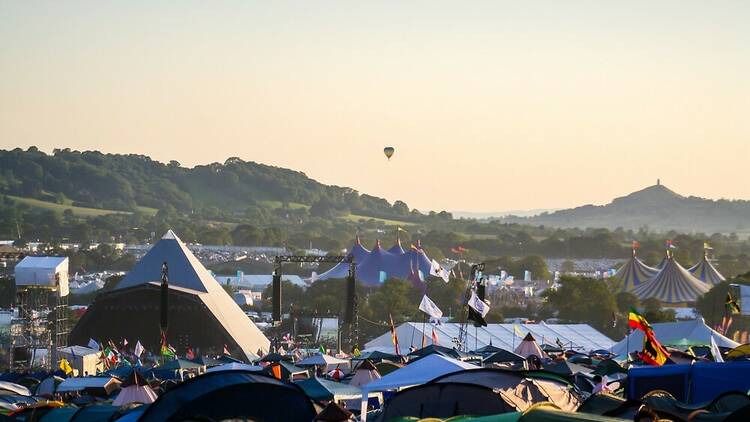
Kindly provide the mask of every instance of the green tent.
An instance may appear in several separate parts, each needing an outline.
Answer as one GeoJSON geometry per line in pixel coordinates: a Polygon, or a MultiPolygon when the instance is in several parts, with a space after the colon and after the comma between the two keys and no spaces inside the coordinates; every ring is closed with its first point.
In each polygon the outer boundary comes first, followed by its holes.
{"type": "Polygon", "coordinates": [[[315,401],[334,401],[356,399],[362,398],[362,391],[358,388],[353,386],[316,377],[314,377],[304,380],[295,382],[307,395],[311,399],[315,401]]]}

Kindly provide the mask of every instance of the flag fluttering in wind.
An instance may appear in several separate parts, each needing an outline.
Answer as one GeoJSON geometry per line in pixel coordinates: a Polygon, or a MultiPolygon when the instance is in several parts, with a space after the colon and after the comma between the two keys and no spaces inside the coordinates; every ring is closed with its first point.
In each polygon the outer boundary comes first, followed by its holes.
{"type": "Polygon", "coordinates": [[[123,338],[123,340],[122,345],[123,349],[129,344],[127,339],[125,338],[123,338]]]}
{"type": "Polygon", "coordinates": [[[631,328],[642,330],[644,332],[643,347],[641,358],[645,363],[653,365],[660,366],[664,364],[670,355],[667,351],[656,338],[652,328],[645,318],[635,310],[631,308],[629,314],[628,323],[631,328]]]}
{"type": "Polygon", "coordinates": [[[400,356],[401,354],[399,349],[399,345],[398,338],[395,326],[393,322],[392,316],[393,315],[389,314],[390,323],[390,327],[392,339],[392,343],[394,344],[396,355],[400,356]]]}
{"type": "Polygon", "coordinates": [[[713,356],[715,362],[724,362],[724,361],[719,348],[713,336],[713,334],[710,339],[710,349],[713,356]]]}
{"type": "Polygon", "coordinates": [[[322,354],[326,354],[326,349],[322,346],[324,345],[320,345],[318,351],[322,354]]]}
{"type": "Polygon", "coordinates": [[[194,360],[195,359],[195,355],[192,349],[193,348],[188,347],[186,353],[186,359],[190,360],[194,360]]]}
{"type": "Polygon", "coordinates": [[[409,232],[400,226],[397,226],[397,232],[402,232],[407,233],[409,232]]]}
{"type": "Polygon", "coordinates": [[[73,369],[67,359],[64,358],[60,360],[59,365],[59,369],[63,371],[66,375],[73,373],[73,369]]]}
{"type": "Polygon", "coordinates": [[[434,259],[432,259],[431,262],[430,275],[440,277],[444,282],[448,283],[450,276],[449,272],[442,268],[442,266],[434,259]]]}
{"type": "Polygon", "coordinates": [[[139,358],[144,351],[145,350],[139,340],[138,340],[134,348],[134,355],[139,358]]]}
{"type": "Polygon", "coordinates": [[[645,332],[651,330],[651,327],[645,318],[639,313],[635,310],[631,308],[629,312],[628,319],[628,326],[635,329],[639,329],[645,332]]]}
{"type": "Polygon", "coordinates": [[[632,245],[631,246],[633,250],[640,248],[640,243],[636,241],[632,241],[632,245]]]}
{"type": "Polygon", "coordinates": [[[675,246],[673,242],[671,239],[666,241],[666,249],[677,249],[676,244],[675,246]]]}
{"type": "Polygon", "coordinates": [[[223,350],[223,355],[230,356],[231,354],[227,345],[225,344],[224,343],[223,350]]]}
{"type": "Polygon", "coordinates": [[[520,329],[520,327],[516,324],[513,325],[514,331],[514,335],[520,337],[525,337],[520,329]]]}
{"type": "Polygon", "coordinates": [[[428,315],[432,318],[439,319],[443,316],[443,312],[439,308],[427,295],[424,295],[419,306],[419,310],[420,310],[428,315]]]}
{"type": "Polygon", "coordinates": [[[100,350],[100,345],[92,338],[90,338],[90,339],[87,346],[91,349],[98,350],[100,350]]]}
{"type": "Polygon", "coordinates": [[[727,310],[730,314],[739,314],[741,311],[740,307],[736,299],[732,296],[731,292],[727,292],[726,300],[725,302],[727,310]]]}
{"type": "Polygon", "coordinates": [[[468,305],[478,313],[484,318],[490,310],[489,305],[483,301],[478,297],[474,291],[471,292],[471,297],[469,298],[468,305]]]}
{"type": "Polygon", "coordinates": [[[439,338],[436,330],[434,326],[432,328],[432,343],[435,345],[439,345],[439,338]]]}
{"type": "Polygon", "coordinates": [[[161,345],[160,352],[162,356],[172,358],[174,359],[176,356],[176,352],[174,348],[170,345],[168,343],[164,331],[162,331],[162,340],[161,345]]]}

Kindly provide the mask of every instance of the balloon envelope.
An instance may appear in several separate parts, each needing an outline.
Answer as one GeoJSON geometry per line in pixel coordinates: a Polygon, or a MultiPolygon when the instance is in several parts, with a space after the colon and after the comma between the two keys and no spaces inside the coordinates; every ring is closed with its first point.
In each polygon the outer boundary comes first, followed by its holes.
{"type": "Polygon", "coordinates": [[[383,151],[387,158],[390,159],[394,153],[395,149],[392,147],[385,147],[383,151]]]}

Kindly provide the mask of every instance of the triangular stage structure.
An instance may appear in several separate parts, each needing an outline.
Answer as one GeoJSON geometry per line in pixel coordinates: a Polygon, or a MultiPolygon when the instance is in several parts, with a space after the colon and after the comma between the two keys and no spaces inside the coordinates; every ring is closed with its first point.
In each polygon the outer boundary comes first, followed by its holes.
{"type": "Polygon", "coordinates": [[[160,345],[159,315],[161,269],[164,262],[168,264],[169,296],[169,327],[166,340],[180,353],[188,348],[199,348],[202,352],[220,354],[226,344],[232,354],[247,362],[258,357],[254,354],[259,350],[266,353],[269,349],[270,342],[171,229],[136,264],[114,290],[100,294],[88,309],[71,333],[70,338],[72,344],[86,344],[91,337],[99,341],[118,340],[124,338],[139,340],[148,350],[157,351],[160,345]]]}

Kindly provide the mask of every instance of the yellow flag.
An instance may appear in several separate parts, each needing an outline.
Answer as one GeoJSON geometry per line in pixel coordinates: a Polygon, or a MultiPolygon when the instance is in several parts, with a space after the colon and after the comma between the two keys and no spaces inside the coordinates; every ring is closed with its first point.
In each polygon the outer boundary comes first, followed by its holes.
{"type": "Polygon", "coordinates": [[[67,359],[63,358],[62,360],[61,358],[59,365],[59,369],[63,371],[66,374],[70,374],[74,371],[67,359]]]}
{"type": "Polygon", "coordinates": [[[520,327],[516,324],[514,324],[514,333],[519,337],[523,337],[523,333],[521,332],[520,327]]]}
{"type": "Polygon", "coordinates": [[[408,233],[407,230],[404,229],[400,226],[398,226],[397,229],[397,231],[408,233]]]}

